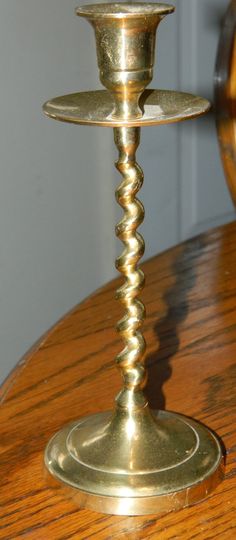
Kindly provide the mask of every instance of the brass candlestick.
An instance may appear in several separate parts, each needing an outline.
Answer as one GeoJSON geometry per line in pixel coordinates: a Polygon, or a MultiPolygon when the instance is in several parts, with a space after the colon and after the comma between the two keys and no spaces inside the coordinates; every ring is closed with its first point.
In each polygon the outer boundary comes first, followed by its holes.
{"type": "Polygon", "coordinates": [[[116,406],[113,412],[97,414],[80,420],[65,427],[53,437],[46,448],[45,457],[46,466],[55,477],[78,489],[81,505],[103,512],[130,515],[165,512],[185,506],[204,498],[221,479],[223,465],[221,447],[215,435],[205,427],[190,419],[174,413],[150,410],[142,389],[147,378],[143,362],[146,345],[140,329],[145,315],[145,308],[137,297],[144,284],[144,274],[138,267],[138,262],[144,251],[144,240],[136,230],[144,218],[143,206],[136,196],[143,183],[143,173],[136,161],[135,153],[139,144],[141,126],[179,121],[202,114],[210,108],[207,100],[184,93],[145,89],[152,79],[156,29],[163,17],[175,9],[165,4],[126,3],[88,5],[78,8],[77,14],[87,18],[95,30],[98,60],[101,81],[108,90],[74,94],[53,99],[44,105],[45,114],[61,121],[113,127],[115,142],[120,156],[116,165],[122,176],[122,181],[116,192],[117,201],[124,210],[124,217],[116,227],[116,234],[123,241],[125,249],[116,262],[117,269],[125,275],[125,283],[118,290],[116,296],[125,305],[125,315],[118,325],[118,330],[125,343],[125,347],[116,359],[125,384],[116,399],[116,406]]]}

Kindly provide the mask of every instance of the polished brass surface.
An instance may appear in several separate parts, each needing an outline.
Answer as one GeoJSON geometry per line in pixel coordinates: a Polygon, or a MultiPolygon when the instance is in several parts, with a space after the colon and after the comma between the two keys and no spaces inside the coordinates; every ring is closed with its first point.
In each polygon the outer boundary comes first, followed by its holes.
{"type": "Polygon", "coordinates": [[[59,97],[53,99],[44,104],[43,108],[44,112],[48,117],[65,122],[69,122],[77,124],[84,124],[108,127],[140,127],[177,122],[193,118],[206,113],[210,106],[209,101],[203,98],[182,92],[163,90],[154,90],[150,89],[143,92],[139,103],[143,110],[142,118],[114,119],[111,114],[114,107],[114,100],[109,92],[101,90],[77,93],[59,97]]]}
{"type": "Polygon", "coordinates": [[[177,92],[145,90],[152,78],[156,29],[163,16],[173,11],[173,7],[165,4],[117,3],[80,7],[76,13],[87,18],[95,30],[98,60],[101,81],[109,91],[90,92],[57,98],[45,104],[44,110],[47,115],[60,120],[78,123],[94,124],[114,127],[114,138],[119,154],[116,166],[123,178],[116,192],[117,200],[125,214],[116,227],[116,234],[124,244],[123,253],[117,258],[116,267],[125,277],[125,281],[115,294],[125,307],[125,314],[116,327],[124,342],[124,348],[116,358],[123,380],[123,387],[116,399],[116,407],[112,413],[103,413],[82,419],[64,428],[51,439],[45,453],[45,463],[51,474],[77,490],[76,500],[82,505],[107,513],[136,515],[174,510],[201,500],[213,489],[222,478],[223,462],[221,447],[216,436],[203,426],[178,414],[161,411],[154,412],[150,411],[143,389],[146,379],[146,371],[143,363],[146,346],[141,328],[145,315],[145,309],[138,296],[144,285],[144,276],[138,265],[144,251],[144,240],[137,230],[144,217],[144,208],[136,196],[143,183],[143,172],[135,160],[140,137],[140,126],[176,121],[202,114],[209,108],[209,103],[204,99],[177,92]]]}
{"type": "Polygon", "coordinates": [[[111,114],[112,118],[125,119],[136,117],[142,117],[142,111],[139,104],[140,97],[145,88],[152,81],[155,47],[156,29],[163,17],[174,10],[173,6],[162,4],[133,3],[89,5],[77,8],[77,14],[86,17],[92,25],[95,31],[97,55],[101,83],[112,93],[115,105],[111,114]]]}
{"type": "Polygon", "coordinates": [[[142,203],[135,197],[143,182],[143,173],[136,161],[135,157],[140,138],[140,128],[127,127],[114,128],[114,135],[115,143],[119,152],[119,159],[115,165],[124,178],[116,191],[116,199],[124,211],[124,216],[116,228],[116,234],[123,242],[125,247],[123,253],[116,259],[116,267],[125,277],[125,283],[118,289],[116,296],[126,308],[126,312],[123,318],[118,323],[117,328],[126,346],[116,358],[118,366],[122,371],[124,386],[117,398],[118,406],[131,410],[147,405],[147,401],[143,394],[142,389],[146,381],[146,373],[142,362],[146,348],[146,344],[140,329],[145,316],[145,309],[141,301],[136,298],[144,286],[144,275],[137,265],[145,250],[145,245],[142,237],[136,230],[144,218],[144,209],[142,203]]]}
{"type": "Polygon", "coordinates": [[[69,494],[78,504],[100,512],[122,515],[159,514],[190,505],[201,500],[216,487],[222,478],[224,469],[220,445],[214,434],[203,426],[192,420],[177,414],[164,411],[152,412],[147,407],[133,412],[118,408],[114,413],[103,413],[84,418],[65,427],[51,439],[46,450],[45,459],[47,467],[54,477],[77,489],[69,494]]]}

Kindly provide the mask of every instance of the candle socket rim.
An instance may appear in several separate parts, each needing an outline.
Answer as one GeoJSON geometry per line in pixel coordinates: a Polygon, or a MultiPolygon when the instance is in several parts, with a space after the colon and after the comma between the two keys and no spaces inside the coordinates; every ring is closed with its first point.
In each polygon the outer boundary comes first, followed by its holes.
{"type": "Polygon", "coordinates": [[[110,2],[112,3],[89,4],[77,7],[75,11],[78,16],[85,17],[91,20],[100,19],[139,19],[146,18],[161,17],[174,12],[176,8],[170,4],[156,3],[132,2],[110,2]]]}

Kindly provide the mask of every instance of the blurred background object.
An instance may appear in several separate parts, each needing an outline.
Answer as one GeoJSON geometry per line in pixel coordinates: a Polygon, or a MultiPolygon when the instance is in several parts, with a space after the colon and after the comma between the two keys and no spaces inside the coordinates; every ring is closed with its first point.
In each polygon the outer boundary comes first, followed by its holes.
{"type": "MultiPolygon", "coordinates": [[[[39,336],[69,309],[102,284],[115,276],[114,259],[121,249],[112,231],[119,216],[114,198],[114,188],[120,178],[111,162],[116,159],[112,130],[66,125],[49,121],[43,117],[41,107],[44,101],[57,95],[94,88],[100,88],[92,31],[87,31],[85,21],[80,20],[73,14],[79,0],[0,0],[0,55],[1,77],[0,92],[2,108],[0,131],[1,142],[0,211],[0,379],[4,378],[18,360],[39,336]]],[[[213,112],[204,118],[183,124],[143,130],[138,160],[145,170],[145,182],[140,196],[147,210],[147,218],[141,229],[146,242],[146,258],[164,250],[195,234],[234,219],[235,214],[225,182],[218,149],[213,112]]],[[[213,100],[214,65],[222,18],[229,0],[175,0],[176,12],[162,23],[159,32],[157,65],[152,87],[176,89],[192,92],[213,100]]]]}
{"type": "Polygon", "coordinates": [[[236,0],[231,0],[224,19],[223,23],[218,47],[215,76],[215,111],[221,156],[228,185],[235,205],[236,205],[236,0]]]}

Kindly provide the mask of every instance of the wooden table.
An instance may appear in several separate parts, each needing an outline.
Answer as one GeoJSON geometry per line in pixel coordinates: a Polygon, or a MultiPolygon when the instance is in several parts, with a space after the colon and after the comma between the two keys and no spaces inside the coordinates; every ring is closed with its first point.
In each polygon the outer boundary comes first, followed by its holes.
{"type": "Polygon", "coordinates": [[[147,307],[145,330],[148,346],[147,363],[149,374],[147,390],[152,408],[162,407],[192,416],[204,422],[221,436],[227,450],[226,479],[207,500],[193,507],[166,515],[158,519],[154,516],[136,517],[116,517],[98,514],[77,507],[70,493],[46,474],[43,464],[43,450],[50,436],[66,422],[81,416],[111,408],[114,395],[120,387],[120,376],[115,367],[113,359],[122,346],[113,328],[123,310],[114,299],[114,289],[119,283],[113,281],[85,301],[62,319],[34,348],[18,365],[3,385],[1,415],[1,507],[0,538],[6,540],[23,538],[35,540],[106,539],[217,540],[233,540],[236,536],[236,225],[233,223],[200,236],[158,256],[143,265],[147,278],[147,284],[143,297],[147,307]]]}

